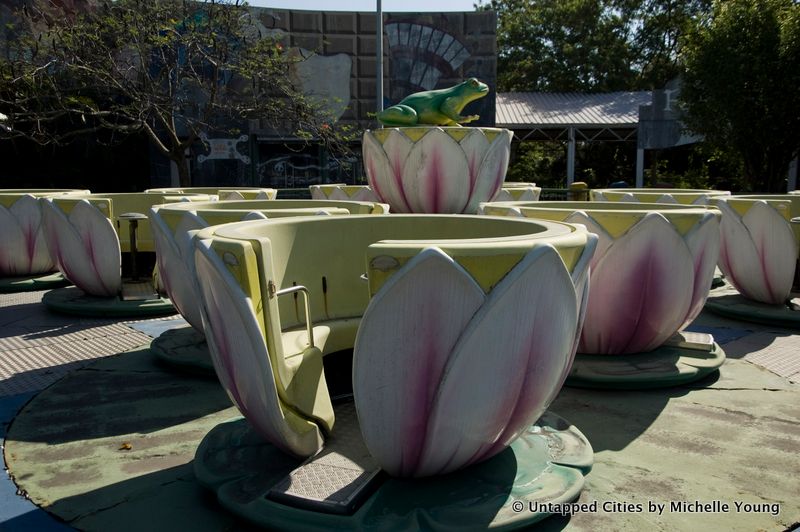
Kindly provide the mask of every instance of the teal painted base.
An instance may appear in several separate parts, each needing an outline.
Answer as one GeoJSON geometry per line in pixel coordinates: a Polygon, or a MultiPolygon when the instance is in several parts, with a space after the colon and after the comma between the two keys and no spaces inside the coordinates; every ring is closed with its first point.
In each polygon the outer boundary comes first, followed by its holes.
{"type": "Polygon", "coordinates": [[[87,295],[77,287],[72,286],[48,291],[41,300],[49,310],[59,313],[80,316],[107,318],[133,318],[169,315],[177,313],[168,298],[162,298],[151,300],[123,300],[119,297],[100,297],[87,295]]]}
{"type": "Polygon", "coordinates": [[[616,389],[644,389],[668,387],[684,384],[701,379],[717,370],[725,362],[725,354],[722,348],[712,341],[704,346],[686,346],[666,344],[650,352],[621,355],[600,355],[578,354],[565,384],[573,387],[616,389]]]}
{"type": "Polygon", "coordinates": [[[722,287],[712,290],[709,294],[704,308],[721,316],[742,321],[789,328],[800,329],[800,306],[795,299],[792,303],[781,305],[770,305],[746,299],[733,287],[727,284],[722,287]]]}
{"type": "Polygon", "coordinates": [[[59,272],[56,273],[40,274],[28,276],[0,278],[0,293],[12,293],[33,291],[46,290],[66,286],[72,284],[59,272]]]}
{"type": "Polygon", "coordinates": [[[211,376],[216,376],[206,341],[205,336],[187,324],[186,326],[167,330],[152,341],[150,348],[151,352],[162,362],[178,370],[190,373],[211,376]]]}
{"type": "Polygon", "coordinates": [[[490,460],[448,475],[412,480],[383,477],[381,485],[350,515],[337,515],[305,510],[279,503],[266,497],[268,489],[301,463],[298,459],[289,457],[259,438],[244,419],[233,420],[216,426],[203,440],[195,455],[194,468],[197,481],[216,492],[220,503],[231,512],[259,526],[274,530],[326,531],[331,530],[482,530],[487,528],[507,530],[525,527],[551,515],[541,503],[561,504],[574,501],[583,489],[585,475],[592,468],[593,449],[581,432],[557,415],[547,413],[507,449],[490,460]]]}

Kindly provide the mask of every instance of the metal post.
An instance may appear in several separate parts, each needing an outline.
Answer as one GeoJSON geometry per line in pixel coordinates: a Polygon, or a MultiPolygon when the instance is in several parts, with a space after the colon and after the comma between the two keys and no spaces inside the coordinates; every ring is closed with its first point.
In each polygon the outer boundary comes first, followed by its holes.
{"type": "Polygon", "coordinates": [[[376,112],[379,113],[383,110],[383,26],[381,0],[377,0],[376,27],[376,112]]]}
{"type": "Polygon", "coordinates": [[[644,149],[638,147],[637,151],[636,168],[635,180],[635,184],[636,188],[643,188],[643,179],[644,157],[644,149]]]}
{"type": "Polygon", "coordinates": [[[792,191],[797,189],[798,160],[798,157],[796,157],[790,162],[787,177],[787,191],[792,191]]]}
{"type": "Polygon", "coordinates": [[[571,126],[568,130],[568,140],[567,163],[567,188],[574,182],[575,166],[575,130],[571,126]]]}
{"type": "Polygon", "coordinates": [[[136,234],[138,226],[138,221],[147,219],[147,216],[141,213],[130,212],[132,213],[123,213],[118,216],[118,220],[126,220],[129,225],[129,238],[131,262],[131,280],[135,282],[138,281],[137,256],[138,255],[136,234]]]}

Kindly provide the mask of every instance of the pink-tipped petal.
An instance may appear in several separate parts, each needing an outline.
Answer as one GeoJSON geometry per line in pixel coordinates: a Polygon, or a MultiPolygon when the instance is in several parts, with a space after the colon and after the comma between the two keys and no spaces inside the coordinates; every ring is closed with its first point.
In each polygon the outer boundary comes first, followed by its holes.
{"type": "Polygon", "coordinates": [[[423,476],[446,473],[490,457],[504,449],[544,412],[570,356],[578,318],[576,295],[569,273],[556,250],[547,244],[533,249],[491,292],[486,302],[468,325],[448,361],[428,425],[423,460],[413,476],[423,476]]]}
{"type": "Polygon", "coordinates": [[[192,213],[185,213],[181,219],[174,233],[161,218],[156,211],[151,211],[150,217],[152,233],[155,241],[159,276],[166,292],[174,306],[192,327],[201,332],[203,331],[198,288],[194,272],[192,240],[189,236],[189,231],[207,227],[206,223],[199,219],[192,213]]]}
{"type": "Polygon", "coordinates": [[[408,156],[414,144],[409,138],[399,131],[393,130],[388,133],[388,137],[382,145],[371,131],[364,134],[362,147],[365,171],[367,175],[369,184],[374,192],[382,201],[390,204],[393,212],[405,213],[412,212],[403,187],[402,178],[408,156]]]}
{"type": "MultiPolygon", "coordinates": [[[[478,171],[475,184],[471,189],[471,195],[468,203],[461,213],[475,213],[480,202],[490,201],[499,191],[505,178],[510,156],[510,142],[513,135],[512,131],[505,130],[497,134],[486,150],[478,171]]],[[[478,130],[474,133],[484,137],[484,133],[478,130]]],[[[465,148],[465,153],[470,156],[465,148]]]]}
{"type": "Polygon", "coordinates": [[[743,218],[724,201],[716,202],[722,213],[720,255],[719,265],[726,277],[742,295],[749,299],[770,304],[778,304],[783,302],[790,292],[797,253],[797,246],[788,222],[772,207],[763,201],[755,201],[743,218]]]}
{"type": "Polygon", "coordinates": [[[439,128],[433,128],[414,144],[406,160],[402,178],[403,191],[413,212],[437,213],[459,213],[467,203],[469,188],[469,172],[464,151],[455,140],[439,128]]]}
{"type": "Polygon", "coordinates": [[[87,294],[104,297],[116,296],[121,288],[121,257],[119,241],[111,221],[95,207],[85,200],[77,202],[68,216],[57,206],[50,201],[45,200],[42,205],[48,247],[63,274],[73,283],[87,294]]]}
{"type": "Polygon", "coordinates": [[[600,259],[604,257],[614,241],[613,237],[599,224],[592,218],[583,211],[575,211],[564,220],[569,223],[581,224],[585,226],[589,232],[595,234],[598,238],[595,250],[590,263],[590,268],[595,268],[600,259]]]}
{"type": "Polygon", "coordinates": [[[763,296],[766,292],[760,271],[757,251],[748,231],[744,225],[739,214],[724,201],[720,200],[715,203],[722,213],[720,228],[720,251],[719,266],[728,281],[732,283],[736,289],[746,297],[752,298],[757,294],[763,296]]]}
{"type": "Polygon", "coordinates": [[[625,234],[618,238],[598,263],[592,274],[590,295],[579,350],[584,353],[617,354],[649,351],[659,346],[679,329],[688,313],[691,302],[692,286],[686,283],[693,278],[693,261],[688,249],[678,232],[660,213],[650,213],[625,234]]]}
{"type": "Polygon", "coordinates": [[[223,262],[205,242],[198,242],[195,258],[197,274],[201,282],[202,306],[206,328],[206,336],[217,376],[231,399],[248,421],[261,436],[284,451],[299,456],[310,456],[318,450],[322,443],[322,436],[315,424],[299,420],[296,416],[293,424],[287,418],[293,414],[282,409],[275,385],[275,378],[263,337],[250,302],[223,262]]]}
{"type": "MultiPolygon", "coordinates": [[[[49,272],[55,270],[55,264],[47,248],[42,223],[41,206],[39,200],[31,195],[23,195],[9,208],[10,212],[16,220],[21,234],[23,247],[20,254],[12,253],[11,255],[15,260],[15,275],[25,275],[49,272]]],[[[3,238],[4,246],[6,241],[3,238]]]]}
{"type": "Polygon", "coordinates": [[[416,473],[427,436],[427,422],[446,362],[464,328],[485,299],[484,293],[471,276],[449,257],[436,248],[427,248],[412,259],[390,278],[372,299],[362,319],[354,347],[353,372],[353,388],[362,434],[370,453],[386,471],[393,475],[408,476],[416,473]]]}
{"type": "MultiPolygon", "coordinates": [[[[475,212],[479,201],[472,198],[477,198],[475,193],[478,185],[478,177],[485,157],[489,150],[490,143],[483,132],[478,129],[472,129],[459,143],[462,148],[467,159],[467,164],[469,176],[468,201],[459,212],[475,212]],[[471,207],[472,211],[466,211],[471,207]]],[[[489,201],[487,198],[480,201],[489,201]]]]}
{"type": "Polygon", "coordinates": [[[764,202],[755,202],[742,219],[749,232],[754,243],[762,273],[766,290],[766,297],[760,301],[777,304],[783,303],[788,297],[792,286],[798,253],[796,241],[789,222],[772,207],[764,202]]]}
{"type": "Polygon", "coordinates": [[[692,297],[690,307],[682,328],[690,324],[701,312],[709,292],[719,257],[720,240],[719,217],[709,212],[689,232],[684,238],[693,260],[693,268],[694,272],[692,297]]]}

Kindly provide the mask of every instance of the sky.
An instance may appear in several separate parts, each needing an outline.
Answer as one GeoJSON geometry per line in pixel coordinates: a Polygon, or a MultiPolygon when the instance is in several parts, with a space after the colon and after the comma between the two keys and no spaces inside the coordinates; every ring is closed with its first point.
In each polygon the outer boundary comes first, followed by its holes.
{"type": "MultiPolygon", "coordinates": [[[[287,9],[339,11],[374,11],[377,7],[377,0],[247,0],[251,6],[287,9]]],[[[473,11],[476,0],[382,0],[382,11],[387,12],[431,12],[454,11],[473,11]]]]}

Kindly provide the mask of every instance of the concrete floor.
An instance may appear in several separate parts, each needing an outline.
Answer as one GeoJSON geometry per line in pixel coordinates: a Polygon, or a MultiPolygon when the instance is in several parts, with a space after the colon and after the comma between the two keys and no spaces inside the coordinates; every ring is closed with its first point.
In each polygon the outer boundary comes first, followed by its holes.
{"type": "MultiPolygon", "coordinates": [[[[217,505],[213,494],[195,484],[191,464],[198,441],[216,424],[238,415],[215,380],[175,373],[160,365],[146,348],[151,336],[183,320],[153,320],[124,324],[118,321],[70,319],[48,313],[39,303],[42,292],[0,296],[0,412],[7,464],[18,487],[5,474],[0,482],[0,530],[248,530],[248,525],[237,520],[217,505]]],[[[692,329],[713,333],[729,357],[719,374],[689,385],[660,390],[618,392],[565,388],[550,409],[574,423],[590,440],[595,450],[595,464],[579,501],[587,507],[571,516],[555,516],[542,523],[544,530],[789,530],[800,524],[800,337],[788,330],[736,322],[702,314],[692,329]]]]}

